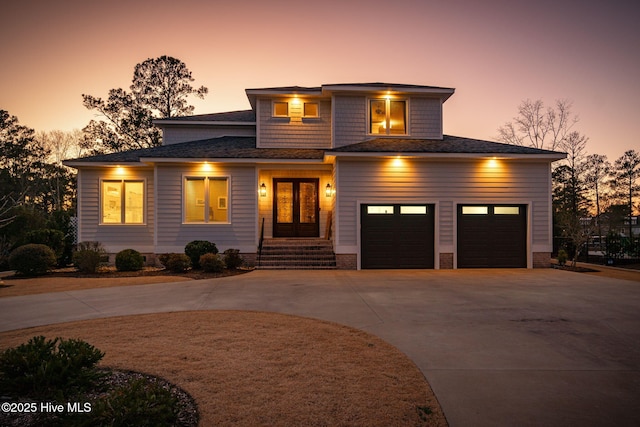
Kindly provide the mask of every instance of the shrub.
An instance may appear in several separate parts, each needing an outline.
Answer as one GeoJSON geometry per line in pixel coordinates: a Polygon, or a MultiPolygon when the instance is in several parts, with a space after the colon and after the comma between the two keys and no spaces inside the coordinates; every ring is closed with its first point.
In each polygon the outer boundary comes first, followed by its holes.
{"type": "Polygon", "coordinates": [[[116,268],[119,271],[136,271],[141,270],[144,264],[144,259],[142,255],[137,251],[133,249],[126,249],[117,253],[115,260],[116,268]]]}
{"type": "Polygon", "coordinates": [[[558,263],[560,266],[564,266],[566,263],[568,259],[568,255],[566,251],[567,250],[561,249],[558,252],[558,257],[557,255],[558,263]]]}
{"type": "Polygon", "coordinates": [[[90,241],[78,243],[77,251],[73,255],[73,263],[82,273],[95,273],[100,265],[102,258],[106,253],[100,242],[90,241]]]}
{"type": "Polygon", "coordinates": [[[50,269],[56,265],[56,256],[52,249],[45,245],[39,244],[28,244],[19,247],[12,251],[9,257],[9,262],[10,268],[15,270],[24,275],[31,276],[44,274],[50,269]]]}
{"type": "Polygon", "coordinates": [[[58,265],[59,265],[62,258],[65,246],[64,235],[61,231],[54,229],[40,229],[36,230],[33,230],[27,233],[25,237],[26,243],[42,244],[47,246],[53,250],[55,254],[58,265]]]}
{"type": "Polygon", "coordinates": [[[157,382],[144,379],[135,379],[109,392],[104,398],[97,401],[92,405],[91,418],[91,424],[96,425],[148,426],[170,426],[177,425],[179,409],[178,400],[172,393],[157,382]]]}
{"type": "Polygon", "coordinates": [[[239,254],[239,249],[228,249],[223,252],[224,256],[224,263],[228,269],[235,269],[239,267],[243,264],[244,260],[239,254]]]}
{"type": "Polygon", "coordinates": [[[191,262],[190,258],[186,255],[181,253],[170,253],[168,254],[161,254],[158,258],[161,263],[165,266],[165,268],[172,272],[178,273],[182,273],[188,270],[191,266],[191,262]]]}
{"type": "Polygon", "coordinates": [[[206,272],[213,272],[218,273],[223,271],[225,267],[224,261],[216,254],[210,253],[206,253],[200,257],[199,262],[202,268],[206,272]]]}
{"type": "Polygon", "coordinates": [[[218,250],[215,244],[207,241],[200,240],[196,240],[189,243],[185,246],[185,253],[191,260],[192,265],[195,269],[200,267],[199,262],[201,256],[208,253],[217,254],[218,250]]]}
{"type": "Polygon", "coordinates": [[[82,340],[56,338],[52,340],[46,340],[44,336],[37,336],[32,338],[26,343],[14,348],[7,349],[0,354],[0,389],[22,396],[35,397],[55,397],[61,394],[67,397],[71,394],[89,388],[98,382],[102,375],[94,366],[103,358],[104,353],[82,340]]]}

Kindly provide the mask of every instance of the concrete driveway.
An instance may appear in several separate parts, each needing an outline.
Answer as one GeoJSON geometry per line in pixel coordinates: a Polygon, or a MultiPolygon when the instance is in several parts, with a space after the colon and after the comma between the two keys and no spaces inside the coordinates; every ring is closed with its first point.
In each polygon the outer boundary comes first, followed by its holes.
{"type": "Polygon", "coordinates": [[[424,373],[439,400],[451,426],[640,426],[640,283],[547,269],[533,270],[362,271],[257,271],[243,275],[220,279],[66,292],[0,299],[0,331],[53,323],[130,314],[185,310],[236,309],[280,312],[334,321],[370,332],[395,345],[409,356],[424,373]]]}

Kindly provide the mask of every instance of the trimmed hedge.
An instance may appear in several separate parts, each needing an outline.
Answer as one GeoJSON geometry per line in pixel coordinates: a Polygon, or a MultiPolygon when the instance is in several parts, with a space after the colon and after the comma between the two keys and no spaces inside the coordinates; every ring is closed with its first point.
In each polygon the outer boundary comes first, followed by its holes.
{"type": "Polygon", "coordinates": [[[93,241],[85,241],[87,242],[82,242],[77,245],[77,251],[73,253],[73,257],[72,257],[74,265],[83,273],[96,273],[102,258],[106,253],[101,243],[93,241]]]}
{"type": "Polygon", "coordinates": [[[10,268],[26,276],[33,276],[45,274],[47,271],[56,266],[57,262],[56,256],[53,250],[47,246],[42,244],[28,244],[19,247],[12,251],[9,257],[9,264],[10,268]]]}
{"type": "Polygon", "coordinates": [[[211,253],[206,253],[200,257],[199,262],[204,272],[212,272],[219,273],[223,271],[225,267],[225,263],[224,262],[219,255],[211,253]]]}
{"type": "Polygon", "coordinates": [[[116,254],[115,263],[117,271],[137,271],[142,269],[144,264],[144,259],[142,255],[137,251],[133,249],[126,249],[121,251],[116,254]]]}
{"type": "Polygon", "coordinates": [[[185,254],[190,258],[193,268],[200,268],[199,260],[201,256],[208,253],[217,254],[218,250],[215,244],[211,242],[202,240],[196,240],[188,243],[185,247],[185,254]]]}

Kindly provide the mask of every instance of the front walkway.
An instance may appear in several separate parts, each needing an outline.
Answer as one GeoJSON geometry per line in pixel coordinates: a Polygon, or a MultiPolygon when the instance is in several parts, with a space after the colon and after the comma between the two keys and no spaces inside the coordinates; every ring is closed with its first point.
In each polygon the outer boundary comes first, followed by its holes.
{"type": "Polygon", "coordinates": [[[0,331],[60,322],[141,313],[187,310],[254,310],[287,313],[333,321],[368,331],[395,345],[411,358],[424,373],[439,400],[451,426],[636,426],[640,424],[637,403],[640,399],[640,283],[547,269],[541,270],[376,271],[257,271],[243,275],[219,279],[66,292],[0,299],[0,331]]]}

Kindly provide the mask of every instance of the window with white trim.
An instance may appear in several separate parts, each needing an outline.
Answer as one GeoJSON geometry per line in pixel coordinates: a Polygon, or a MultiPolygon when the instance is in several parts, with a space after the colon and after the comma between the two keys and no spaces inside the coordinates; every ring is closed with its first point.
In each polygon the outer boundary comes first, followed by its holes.
{"type": "Polygon", "coordinates": [[[390,135],[403,135],[407,134],[407,100],[377,99],[369,99],[369,131],[371,134],[390,135]]]}
{"type": "Polygon", "coordinates": [[[228,209],[229,202],[228,197],[228,177],[186,177],[184,183],[184,223],[225,223],[229,222],[228,209]]]}
{"type": "Polygon", "coordinates": [[[273,116],[276,117],[288,117],[289,115],[289,109],[288,102],[274,101],[273,104],[273,116]]]}
{"type": "Polygon", "coordinates": [[[145,184],[144,180],[101,180],[101,199],[100,203],[101,209],[101,224],[144,224],[145,190],[145,184]]]}
{"type": "Polygon", "coordinates": [[[303,108],[303,117],[308,118],[315,118],[319,117],[319,104],[316,102],[305,102],[303,108]]]}

